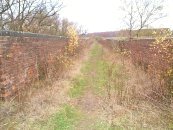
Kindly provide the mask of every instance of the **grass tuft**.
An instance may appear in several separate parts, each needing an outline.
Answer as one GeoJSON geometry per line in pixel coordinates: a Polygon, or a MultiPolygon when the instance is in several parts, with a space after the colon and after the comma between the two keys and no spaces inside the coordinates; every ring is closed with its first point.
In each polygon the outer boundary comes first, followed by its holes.
{"type": "Polygon", "coordinates": [[[82,76],[78,76],[73,80],[72,84],[72,88],[70,88],[69,93],[69,94],[71,98],[80,97],[82,94],[83,96],[84,91],[86,87],[84,87],[88,84],[87,83],[86,79],[82,76]]]}
{"type": "MultiPolygon", "coordinates": [[[[64,105],[60,111],[56,113],[51,117],[47,120],[40,123],[39,121],[39,125],[40,126],[36,125],[37,129],[39,128],[39,130],[75,130],[75,126],[76,126],[78,122],[81,117],[81,115],[79,111],[75,108],[72,106],[68,105],[64,105]]],[[[34,129],[36,129],[35,127],[34,129]]]]}

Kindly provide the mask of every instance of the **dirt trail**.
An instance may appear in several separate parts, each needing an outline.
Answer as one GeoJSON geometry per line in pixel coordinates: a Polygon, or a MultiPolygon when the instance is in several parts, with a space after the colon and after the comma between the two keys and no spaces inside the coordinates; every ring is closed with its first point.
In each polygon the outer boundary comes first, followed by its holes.
{"type": "MultiPolygon", "coordinates": [[[[70,70],[67,71],[64,76],[55,82],[53,84],[50,88],[51,89],[45,90],[47,89],[41,90],[43,91],[38,93],[40,94],[35,94],[38,96],[34,96],[34,98],[30,100],[33,101],[34,101],[34,103],[30,102],[36,106],[31,106],[31,108],[29,108],[31,114],[36,113],[37,117],[36,117],[38,121],[44,120],[51,115],[55,113],[60,110],[62,105],[67,104],[70,102],[70,98],[68,94],[67,94],[71,85],[71,80],[75,77],[81,73],[80,70],[82,66],[82,65],[88,58],[88,54],[91,48],[92,48],[92,44],[88,49],[85,49],[82,56],[81,56],[75,61],[70,70]],[[37,105],[41,103],[42,105],[37,105]],[[35,103],[36,100],[37,103],[35,103]],[[38,108],[39,107],[41,108],[38,108]],[[38,118],[39,117],[41,118],[38,118]]],[[[35,120],[32,115],[31,116],[32,120],[35,120]]],[[[25,129],[25,125],[24,127],[21,129],[25,129]]]]}
{"type": "Polygon", "coordinates": [[[7,130],[14,129],[21,130],[36,129],[38,128],[33,128],[33,123],[38,122],[44,121],[59,110],[63,104],[68,104],[69,101],[70,103],[70,98],[67,93],[71,85],[71,81],[76,75],[80,74],[80,70],[82,66],[82,65],[88,58],[88,54],[90,50],[93,47],[90,44],[89,48],[84,49],[82,55],[77,58],[72,66],[63,76],[63,77],[58,80],[52,84],[51,85],[46,83],[44,83],[44,87],[34,90],[32,90],[32,95],[29,95],[29,100],[25,100],[27,101],[21,103],[13,102],[8,103],[8,102],[1,105],[0,113],[2,110],[2,113],[5,112],[2,121],[4,121],[0,123],[0,130],[7,130]]]}
{"type": "MultiPolygon", "coordinates": [[[[69,70],[63,78],[55,82],[52,87],[46,87],[36,92],[27,104],[25,110],[14,116],[14,120],[9,121],[15,123],[8,126],[8,129],[35,130],[119,130],[130,129],[134,130],[139,129],[156,129],[158,130],[167,128],[165,118],[161,115],[165,114],[154,106],[147,102],[149,101],[140,100],[136,92],[148,91],[149,85],[147,77],[140,69],[136,69],[126,58],[122,63],[122,57],[119,55],[115,55],[111,52],[103,47],[95,41],[94,41],[90,48],[86,49],[83,56],[78,60],[76,61],[71,70],[69,70]]],[[[7,126],[3,128],[7,128],[7,126]]]]}
{"type": "Polygon", "coordinates": [[[78,108],[83,114],[83,118],[79,121],[75,127],[75,130],[94,130],[101,129],[99,130],[106,129],[106,123],[103,111],[103,99],[102,92],[104,88],[104,76],[103,78],[101,77],[105,74],[104,73],[102,69],[105,69],[104,63],[101,62],[104,62],[102,58],[103,56],[103,49],[100,45],[95,42],[93,45],[91,50],[90,51],[89,57],[88,61],[84,64],[81,70],[83,80],[86,80],[87,84],[86,82],[84,89],[83,87],[83,94],[82,92],[79,96],[71,98],[71,105],[72,105],[78,108]]]}
{"type": "Polygon", "coordinates": [[[140,129],[156,129],[158,130],[167,129],[170,121],[167,114],[160,109],[147,99],[139,100],[143,98],[140,96],[141,92],[147,93],[147,91],[150,91],[150,81],[145,73],[139,68],[135,68],[130,62],[127,58],[123,58],[118,54],[114,54],[100,45],[95,42],[90,51],[88,60],[81,68],[81,75],[78,81],[74,86],[72,82],[73,89],[76,91],[70,100],[70,104],[80,111],[84,115],[77,122],[74,126],[74,130],[116,130],[133,129],[131,130],[140,129]],[[110,99],[107,90],[110,84],[111,88],[110,99]],[[85,84],[81,84],[82,81],[85,84]],[[80,94],[75,94],[78,92],[80,94]]]}

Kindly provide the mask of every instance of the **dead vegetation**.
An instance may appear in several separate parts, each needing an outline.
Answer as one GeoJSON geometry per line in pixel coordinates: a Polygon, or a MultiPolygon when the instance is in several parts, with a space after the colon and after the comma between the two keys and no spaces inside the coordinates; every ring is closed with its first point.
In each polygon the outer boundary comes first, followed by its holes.
{"type": "Polygon", "coordinates": [[[107,88],[107,96],[105,99],[105,103],[103,108],[106,110],[107,116],[112,128],[127,129],[154,129],[158,130],[167,129],[172,129],[173,115],[172,106],[168,105],[169,99],[163,98],[166,100],[162,101],[153,98],[152,93],[154,93],[161,96],[158,92],[153,92],[152,87],[152,82],[149,75],[145,72],[139,67],[134,66],[129,57],[127,53],[116,51],[119,50],[115,45],[112,50],[110,47],[106,47],[107,54],[106,58],[113,63],[112,64],[109,69],[110,80],[106,86],[107,88]],[[120,69],[115,68],[116,65],[120,69]]]}
{"type": "Polygon", "coordinates": [[[13,99],[4,103],[5,102],[0,102],[0,129],[4,130],[5,129],[9,130],[10,129],[32,129],[34,123],[37,122],[44,120],[54,113],[55,112],[59,110],[60,106],[68,102],[69,101],[69,97],[67,95],[68,88],[70,87],[70,82],[73,78],[74,76],[80,72],[81,64],[86,60],[87,56],[88,49],[90,48],[90,41],[87,41],[81,40],[79,45],[77,50],[75,56],[70,56],[71,60],[71,65],[67,67],[64,67],[64,64],[58,64],[59,69],[58,70],[54,70],[54,77],[48,76],[35,82],[26,89],[23,90],[18,93],[18,97],[17,100],[13,99]],[[85,42],[89,42],[86,45],[85,42]]]}
{"type": "Polygon", "coordinates": [[[117,48],[111,49],[110,47],[102,46],[96,43],[89,47],[90,45],[85,46],[84,53],[79,56],[75,61],[75,63],[72,68],[67,71],[57,80],[52,84],[48,84],[51,82],[44,82],[35,84],[34,91],[31,88],[28,98],[22,103],[12,101],[1,104],[1,124],[0,129],[39,129],[37,130],[50,128],[51,130],[55,129],[54,125],[58,128],[66,129],[86,130],[90,129],[103,130],[109,129],[116,130],[133,129],[131,130],[142,129],[161,130],[172,129],[173,115],[172,107],[167,105],[165,102],[160,102],[149,96],[153,92],[151,88],[152,84],[148,75],[139,67],[134,66],[126,53],[120,53],[117,48]],[[68,106],[63,107],[65,103],[68,106]],[[74,117],[77,113],[78,117],[74,117]],[[72,115],[67,116],[71,113],[72,115]]]}

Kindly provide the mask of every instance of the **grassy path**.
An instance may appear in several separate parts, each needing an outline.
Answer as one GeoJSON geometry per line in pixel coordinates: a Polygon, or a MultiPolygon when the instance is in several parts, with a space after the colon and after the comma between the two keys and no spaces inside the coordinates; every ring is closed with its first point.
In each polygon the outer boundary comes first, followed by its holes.
{"type": "Polygon", "coordinates": [[[76,60],[71,70],[70,70],[60,79],[53,83],[53,85],[44,84],[45,87],[41,88],[30,97],[29,100],[22,104],[14,103],[6,103],[1,106],[0,113],[4,113],[3,117],[7,116],[0,124],[0,129],[6,130],[168,130],[173,128],[173,115],[172,110],[161,104],[157,105],[152,101],[148,100],[147,94],[151,89],[150,79],[147,76],[140,68],[136,68],[130,61],[128,57],[124,57],[121,53],[115,53],[103,47],[95,41],[91,46],[84,51],[83,55],[76,60]],[[21,110],[18,108],[24,108],[21,110]]]}
{"type": "Polygon", "coordinates": [[[122,62],[121,56],[117,56],[117,57],[101,46],[100,44],[94,43],[91,48],[89,52],[87,61],[82,63],[82,66],[79,73],[71,80],[69,89],[67,91],[66,95],[69,99],[67,103],[63,104],[60,109],[46,120],[39,122],[35,123],[32,128],[40,130],[124,130],[128,129],[133,130],[151,130],[156,129],[158,130],[167,129],[167,126],[165,118],[163,115],[165,114],[152,104],[146,100],[140,100],[134,97],[137,94],[134,92],[141,92],[140,87],[144,87],[148,85],[145,81],[148,81],[143,73],[134,68],[124,61],[122,62]],[[135,87],[138,86],[138,88],[135,87]]]}
{"type": "Polygon", "coordinates": [[[35,124],[34,128],[44,130],[93,130],[103,130],[108,129],[108,127],[107,123],[104,119],[104,116],[102,112],[102,105],[101,107],[102,102],[101,98],[105,93],[104,87],[107,81],[107,74],[108,64],[103,58],[103,48],[98,44],[94,44],[91,49],[89,55],[89,59],[85,62],[83,64],[81,69],[81,73],[76,76],[76,77],[72,79],[71,84],[71,86],[66,95],[70,97],[70,101],[66,104],[62,105],[61,110],[51,116],[48,120],[35,124]]]}

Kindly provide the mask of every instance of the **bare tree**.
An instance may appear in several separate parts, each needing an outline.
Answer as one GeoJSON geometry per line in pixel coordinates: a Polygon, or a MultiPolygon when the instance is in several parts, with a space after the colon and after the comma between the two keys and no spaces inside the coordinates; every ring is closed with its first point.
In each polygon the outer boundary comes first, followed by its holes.
{"type": "Polygon", "coordinates": [[[1,15],[9,9],[11,5],[12,6],[14,4],[14,0],[0,0],[0,15],[1,15]]]}
{"type": "Polygon", "coordinates": [[[79,31],[82,28],[78,28],[78,26],[71,22],[66,19],[61,19],[60,20],[58,12],[63,8],[63,3],[59,0],[10,0],[0,0],[1,4],[0,14],[1,18],[0,25],[3,28],[7,30],[20,31],[49,34],[54,35],[58,35],[67,36],[67,29],[70,25],[74,25],[79,31]]]}
{"type": "MultiPolygon", "coordinates": [[[[50,17],[54,17],[53,16],[57,15],[57,13],[61,10],[63,6],[62,7],[62,3],[59,3],[59,1],[53,4],[51,3],[54,3],[50,0],[51,1],[46,0],[44,1],[42,0],[42,1],[37,7],[38,10],[36,10],[36,15],[32,18],[36,18],[39,22],[38,23],[41,27],[45,19],[46,19],[50,17]]],[[[31,24],[33,19],[30,21],[31,24]]]]}
{"type": "Polygon", "coordinates": [[[135,27],[136,23],[136,12],[134,2],[133,0],[127,1],[128,0],[124,0],[123,3],[124,3],[122,7],[121,8],[125,13],[125,17],[123,19],[124,23],[127,25],[129,33],[129,37],[131,40],[132,36],[132,31],[135,27]]]}
{"type": "Polygon", "coordinates": [[[84,26],[80,25],[77,25],[77,23],[75,28],[77,29],[77,33],[80,35],[86,35],[87,34],[87,30],[84,26]]]}
{"type": "Polygon", "coordinates": [[[163,0],[124,0],[126,1],[122,3],[124,4],[122,9],[125,13],[125,22],[128,27],[130,35],[131,38],[132,34],[132,30],[134,29],[137,29],[137,37],[138,37],[142,29],[147,27],[156,21],[166,16],[163,13],[163,0]]]}
{"type": "Polygon", "coordinates": [[[58,1],[54,2],[50,0],[41,0],[43,1],[37,0],[14,0],[15,4],[9,7],[5,13],[3,13],[4,18],[4,22],[3,26],[7,29],[18,31],[27,31],[27,28],[31,27],[35,21],[38,21],[38,26],[43,26],[43,21],[44,23],[45,19],[55,16],[61,10],[62,6],[62,2],[58,1]]]}
{"type": "Polygon", "coordinates": [[[135,3],[137,10],[139,22],[137,34],[138,37],[142,28],[143,30],[143,28],[148,26],[154,22],[166,16],[162,13],[163,7],[163,0],[135,0],[135,3]]]}
{"type": "Polygon", "coordinates": [[[3,16],[5,12],[9,10],[9,8],[15,4],[15,0],[0,0],[0,26],[2,30],[3,28],[3,16]]]}

